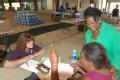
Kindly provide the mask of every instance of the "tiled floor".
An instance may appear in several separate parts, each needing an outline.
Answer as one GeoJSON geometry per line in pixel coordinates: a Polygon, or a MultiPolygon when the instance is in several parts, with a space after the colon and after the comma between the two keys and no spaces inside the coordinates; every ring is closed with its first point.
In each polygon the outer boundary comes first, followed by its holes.
{"type": "MultiPolygon", "coordinates": [[[[82,47],[84,43],[84,34],[86,33],[82,32],[79,32],[79,33],[66,39],[59,41],[55,43],[53,43],[54,47],[56,51],[60,57],[60,61],[62,62],[66,62],[69,63],[70,62],[69,57],[72,52],[72,50],[77,49],[75,50],[80,50],[82,47]]],[[[44,55],[48,56],[50,52],[50,45],[46,46],[44,48],[46,52],[45,51],[46,54],[44,55]]]]}

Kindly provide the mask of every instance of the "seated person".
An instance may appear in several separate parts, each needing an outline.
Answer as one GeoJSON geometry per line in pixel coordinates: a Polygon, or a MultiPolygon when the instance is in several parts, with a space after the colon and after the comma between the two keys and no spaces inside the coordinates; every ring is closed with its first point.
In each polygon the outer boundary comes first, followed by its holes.
{"type": "MultiPolygon", "coordinates": [[[[76,79],[74,80],[114,80],[111,78],[115,78],[115,74],[113,77],[113,74],[111,70],[111,66],[106,55],[106,51],[104,47],[101,44],[94,42],[90,43],[89,43],[85,45],[84,46],[78,60],[78,65],[83,68],[86,72],[87,73],[83,74],[76,79]]],[[[59,80],[58,69],[58,58],[54,49],[53,47],[52,50],[50,54],[51,68],[51,80],[59,80]]]]}
{"type": "Polygon", "coordinates": [[[32,36],[33,35],[31,35],[28,33],[22,33],[17,40],[16,44],[16,48],[14,52],[13,53],[9,53],[9,55],[7,55],[4,65],[4,67],[9,68],[15,67],[20,65],[21,64],[22,64],[28,61],[29,60],[30,60],[38,56],[42,56],[44,52],[44,50],[42,48],[35,44],[34,40],[32,36]]]}
{"type": "Polygon", "coordinates": [[[3,62],[4,64],[5,57],[7,53],[7,51],[6,53],[7,48],[6,44],[2,41],[0,41],[0,67],[3,67],[3,62]]]}

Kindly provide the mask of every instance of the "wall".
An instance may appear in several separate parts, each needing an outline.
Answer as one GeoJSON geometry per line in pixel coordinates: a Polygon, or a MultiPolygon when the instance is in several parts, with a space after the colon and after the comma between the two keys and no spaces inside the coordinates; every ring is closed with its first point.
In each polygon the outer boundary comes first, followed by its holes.
{"type": "MultiPolygon", "coordinates": [[[[90,0],[78,0],[81,1],[81,8],[79,8],[80,10],[78,11],[83,11],[88,7],[90,7],[90,0]]],[[[77,0],[63,0],[64,5],[65,3],[69,3],[70,6],[73,7],[76,5],[77,5],[77,0]]],[[[99,0],[95,0],[96,4],[96,7],[99,8],[99,0]]]]}
{"type": "MultiPolygon", "coordinates": [[[[81,2],[81,7],[80,9],[79,7],[80,11],[84,11],[86,8],[90,6],[90,1],[88,0],[80,0],[81,2]]],[[[73,7],[78,4],[77,1],[78,0],[63,0],[64,5],[65,3],[69,3],[69,6],[72,7],[73,7]]]]}
{"type": "Polygon", "coordinates": [[[69,3],[69,7],[73,7],[77,4],[77,0],[63,0],[63,4],[68,3],[69,3]]]}
{"type": "Polygon", "coordinates": [[[100,0],[96,0],[96,7],[99,8],[100,0]]]}
{"type": "Polygon", "coordinates": [[[80,11],[84,11],[87,7],[90,7],[90,0],[81,0],[81,6],[80,11]]]}
{"type": "Polygon", "coordinates": [[[41,10],[41,0],[38,0],[38,10],[41,10]]]}
{"type": "MultiPolygon", "coordinates": [[[[90,7],[90,0],[81,0],[81,6],[80,11],[84,11],[87,7],[90,7]]],[[[99,1],[101,0],[95,0],[96,6],[98,8],[99,8],[99,4],[100,2],[99,1]]]]}
{"type": "Polygon", "coordinates": [[[53,0],[47,0],[47,10],[53,10],[53,0]]]}
{"type": "MultiPolygon", "coordinates": [[[[47,10],[53,10],[53,3],[54,5],[53,0],[47,0],[47,4],[46,2],[47,6],[47,10]]],[[[38,9],[41,10],[41,0],[38,0],[38,9]]]]}
{"type": "Polygon", "coordinates": [[[110,2],[120,2],[120,0],[107,0],[110,2]]]}

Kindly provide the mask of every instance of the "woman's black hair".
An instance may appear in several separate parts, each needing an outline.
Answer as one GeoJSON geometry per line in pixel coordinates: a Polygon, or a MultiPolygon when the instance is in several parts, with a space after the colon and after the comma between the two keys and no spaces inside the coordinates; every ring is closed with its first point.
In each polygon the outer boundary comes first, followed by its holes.
{"type": "Polygon", "coordinates": [[[88,7],[84,12],[85,19],[86,18],[92,16],[93,17],[95,21],[99,18],[97,17],[101,17],[101,11],[97,8],[88,7]]]}
{"type": "Polygon", "coordinates": [[[111,68],[110,62],[109,61],[107,57],[107,54],[105,49],[101,44],[96,42],[91,42],[93,43],[89,43],[85,45],[84,45],[83,49],[83,53],[86,59],[89,61],[93,62],[94,65],[97,70],[103,68],[111,68]]]}

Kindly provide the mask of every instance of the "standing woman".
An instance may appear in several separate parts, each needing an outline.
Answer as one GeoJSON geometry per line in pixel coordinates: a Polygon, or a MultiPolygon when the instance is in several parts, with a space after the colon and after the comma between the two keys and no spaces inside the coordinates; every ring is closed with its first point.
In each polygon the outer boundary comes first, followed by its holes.
{"type": "Polygon", "coordinates": [[[43,49],[37,45],[35,44],[34,39],[32,35],[28,33],[22,33],[18,38],[18,39],[16,43],[16,49],[13,53],[9,53],[9,55],[7,55],[6,62],[5,60],[4,67],[8,68],[12,68],[20,65],[21,64],[22,64],[38,56],[42,56],[43,54],[43,49]]]}
{"type": "Polygon", "coordinates": [[[106,49],[108,58],[110,61],[112,65],[112,67],[113,65],[115,69],[118,70],[118,75],[119,79],[117,80],[120,80],[120,32],[118,32],[112,24],[108,24],[103,20],[101,18],[101,11],[99,9],[95,8],[92,8],[90,7],[86,9],[84,13],[84,14],[86,21],[86,22],[88,29],[86,33],[86,41],[85,41],[86,43],[95,42],[101,43],[106,49]]]}

